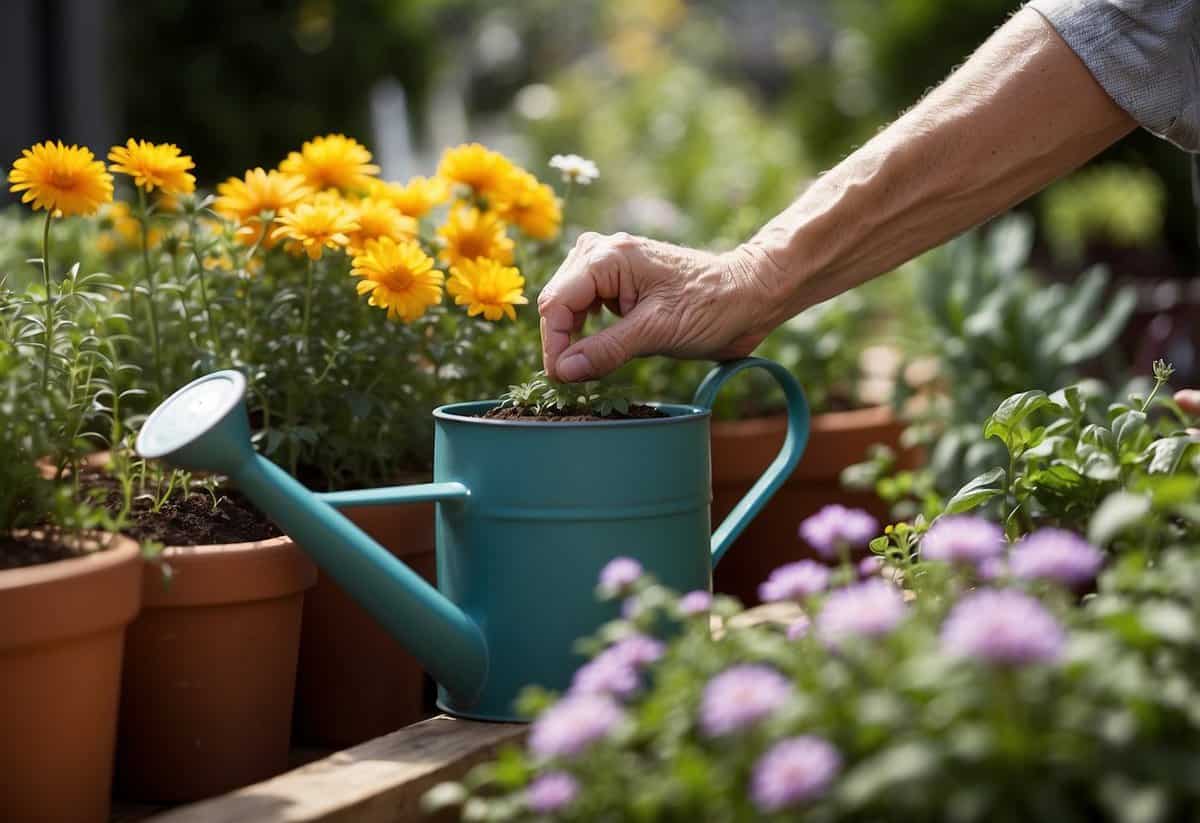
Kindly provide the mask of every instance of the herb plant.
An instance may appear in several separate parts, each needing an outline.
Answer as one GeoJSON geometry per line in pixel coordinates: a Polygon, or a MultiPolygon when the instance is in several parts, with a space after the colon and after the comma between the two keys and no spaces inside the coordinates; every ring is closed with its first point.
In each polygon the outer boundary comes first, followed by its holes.
{"type": "Polygon", "coordinates": [[[535,416],[551,413],[586,415],[606,417],[615,413],[626,414],[631,406],[623,388],[611,386],[599,381],[593,381],[577,384],[558,383],[549,379],[544,371],[540,371],[530,381],[510,387],[500,398],[500,408],[514,408],[523,410],[535,416]]]}

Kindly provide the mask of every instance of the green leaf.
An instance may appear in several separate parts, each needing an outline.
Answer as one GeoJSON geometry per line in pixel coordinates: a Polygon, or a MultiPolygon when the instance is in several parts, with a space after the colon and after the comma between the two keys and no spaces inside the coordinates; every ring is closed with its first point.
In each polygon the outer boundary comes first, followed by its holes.
{"type": "Polygon", "coordinates": [[[1190,613],[1181,606],[1172,602],[1163,600],[1148,603],[1140,609],[1139,618],[1142,626],[1151,633],[1169,641],[1183,644],[1192,642],[1195,638],[1195,625],[1190,613]]]}
{"type": "Polygon", "coordinates": [[[1080,390],[1078,385],[1072,385],[1058,390],[1050,395],[1049,398],[1054,404],[1060,407],[1071,411],[1077,416],[1082,415],[1084,410],[1080,390]]]}
{"type": "Polygon", "coordinates": [[[1097,545],[1106,545],[1116,536],[1141,520],[1151,510],[1151,500],[1147,496],[1124,491],[1118,491],[1108,496],[1100,505],[1092,517],[1088,532],[1089,540],[1097,545]]]}
{"type": "Polygon", "coordinates": [[[995,468],[973,479],[966,484],[947,502],[945,510],[946,514],[955,514],[974,509],[1005,493],[1002,483],[1007,472],[1002,468],[995,468]]]}
{"type": "Polygon", "coordinates": [[[1146,414],[1137,410],[1129,410],[1119,415],[1113,422],[1113,432],[1118,450],[1122,451],[1133,444],[1136,439],[1146,426],[1146,414]]]}
{"type": "Polygon", "coordinates": [[[1188,448],[1192,445],[1192,440],[1187,434],[1158,439],[1150,443],[1142,455],[1149,460],[1147,471],[1151,474],[1171,474],[1175,472],[1188,448]]]}
{"type": "Polygon", "coordinates": [[[1082,337],[1063,346],[1061,354],[1064,363],[1073,365],[1096,356],[1110,348],[1122,331],[1136,307],[1137,297],[1136,292],[1131,288],[1120,289],[1109,303],[1108,309],[1104,316],[1090,325],[1090,330],[1082,337]]]}
{"type": "Polygon", "coordinates": [[[1034,412],[1052,404],[1048,396],[1042,390],[1029,390],[1011,396],[1003,401],[987,421],[984,428],[984,438],[996,437],[1010,445],[1014,442],[1014,434],[1020,425],[1034,412]]]}

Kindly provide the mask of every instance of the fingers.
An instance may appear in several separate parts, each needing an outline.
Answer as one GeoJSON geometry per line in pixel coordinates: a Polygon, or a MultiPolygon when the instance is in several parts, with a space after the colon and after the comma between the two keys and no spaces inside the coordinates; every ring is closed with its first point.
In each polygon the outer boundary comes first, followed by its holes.
{"type": "Polygon", "coordinates": [[[1184,412],[1190,415],[1200,417],[1200,390],[1196,389],[1184,389],[1176,392],[1174,396],[1175,401],[1184,412]]]}
{"type": "MultiPolygon", "coordinates": [[[[588,312],[605,303],[631,308],[636,302],[633,271],[630,262],[637,239],[623,234],[604,237],[594,233],[584,233],[539,297],[538,302],[544,368],[553,379],[573,381],[560,371],[559,361],[570,346],[572,334],[580,330],[588,312]]],[[[584,371],[577,362],[575,366],[576,372],[584,371]]]]}
{"type": "Polygon", "coordinates": [[[600,378],[612,372],[638,355],[646,354],[645,319],[653,310],[649,303],[641,303],[617,323],[579,341],[568,348],[557,362],[558,379],[565,382],[577,382],[600,378]]]}

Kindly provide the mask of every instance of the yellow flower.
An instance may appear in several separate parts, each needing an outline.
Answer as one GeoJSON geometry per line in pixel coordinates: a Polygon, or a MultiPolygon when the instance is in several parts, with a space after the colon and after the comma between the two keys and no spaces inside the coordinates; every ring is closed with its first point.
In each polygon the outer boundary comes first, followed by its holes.
{"type": "Polygon", "coordinates": [[[24,150],[21,157],[15,161],[8,177],[12,193],[22,193],[21,201],[31,203],[34,210],[51,210],[66,216],[92,214],[112,199],[113,181],[104,166],[87,147],[66,146],[62,143],[46,141],[24,150]]]}
{"type": "Polygon", "coordinates": [[[413,218],[402,214],[390,201],[374,197],[365,197],[349,205],[360,228],[351,235],[349,247],[352,255],[361,254],[369,241],[386,237],[396,240],[414,238],[418,230],[417,221],[413,218]]]}
{"type": "Polygon", "coordinates": [[[539,182],[534,175],[524,171],[519,171],[503,200],[497,203],[497,213],[530,237],[539,240],[549,240],[557,235],[562,221],[561,205],[551,186],[539,182]]]}
{"type": "Polygon", "coordinates": [[[370,190],[372,196],[389,200],[402,214],[419,219],[436,206],[446,201],[449,196],[449,188],[445,181],[436,177],[429,178],[417,176],[410,179],[407,184],[374,181],[370,190]]]}
{"type": "Polygon", "coordinates": [[[312,187],[319,190],[334,188],[344,191],[366,190],[373,176],[379,173],[379,167],[371,163],[372,157],[371,152],[355,140],[340,134],[330,134],[304,143],[299,153],[294,151],[279,165],[282,172],[300,176],[312,187]]]}
{"type": "Polygon", "coordinates": [[[443,246],[440,252],[441,259],[450,265],[482,257],[494,259],[503,264],[512,263],[514,243],[507,235],[505,223],[493,212],[481,212],[475,207],[460,205],[452,209],[445,224],[437,230],[443,246]]]}
{"type": "Polygon", "coordinates": [[[302,251],[315,261],[321,258],[324,248],[336,249],[345,247],[349,242],[349,235],[359,228],[353,216],[337,198],[315,197],[294,207],[283,210],[278,218],[279,226],[270,234],[273,240],[289,240],[288,250],[294,253],[302,251]]]}
{"type": "Polygon", "coordinates": [[[456,305],[467,305],[469,316],[483,315],[488,321],[495,321],[504,316],[516,320],[514,306],[529,303],[523,292],[525,281],[516,268],[503,265],[492,259],[481,258],[473,261],[462,261],[451,269],[451,277],[447,284],[447,290],[455,299],[456,305]]]}
{"type": "Polygon", "coordinates": [[[434,262],[415,240],[403,239],[398,242],[389,236],[367,241],[365,250],[353,259],[352,275],[363,278],[357,285],[358,294],[369,294],[368,304],[386,309],[389,320],[399,318],[407,324],[422,316],[428,307],[439,304],[442,298],[443,272],[433,268],[434,262]]]}
{"type": "MultiPolygon", "coordinates": [[[[141,225],[128,204],[122,201],[113,201],[101,213],[101,225],[112,230],[101,236],[107,238],[102,241],[105,250],[112,251],[123,247],[136,248],[141,246],[141,225]]],[[[148,247],[152,248],[158,245],[163,236],[163,229],[150,225],[147,238],[148,247]]]]}
{"type": "Polygon", "coordinates": [[[217,186],[218,196],[214,203],[214,210],[219,214],[240,224],[236,235],[245,242],[254,243],[262,231],[262,213],[268,212],[278,215],[283,209],[295,206],[313,192],[301,177],[282,173],[276,170],[264,171],[261,167],[246,171],[244,178],[232,177],[217,186]]]}
{"type": "Polygon", "coordinates": [[[214,203],[214,210],[219,214],[241,223],[245,223],[259,217],[262,212],[278,212],[296,205],[312,192],[301,177],[280,172],[275,170],[265,171],[260,167],[246,172],[243,179],[232,177],[217,186],[218,196],[214,203]]]}
{"type": "Polygon", "coordinates": [[[438,167],[438,176],[449,183],[469,186],[476,195],[484,197],[490,201],[502,199],[511,184],[516,168],[506,157],[477,143],[472,143],[445,150],[438,167]]]}
{"type": "Polygon", "coordinates": [[[195,177],[187,171],[195,166],[190,156],[182,155],[175,144],[153,144],[147,141],[135,141],[131,137],[124,146],[115,146],[109,151],[110,171],[125,174],[133,178],[135,185],[149,193],[158,188],[165,195],[193,193],[195,186],[195,177]]]}

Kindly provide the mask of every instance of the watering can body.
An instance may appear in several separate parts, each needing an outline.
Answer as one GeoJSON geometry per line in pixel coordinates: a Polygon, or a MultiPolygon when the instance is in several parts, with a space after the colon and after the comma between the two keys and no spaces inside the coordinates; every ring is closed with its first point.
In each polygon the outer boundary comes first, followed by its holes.
{"type": "MultiPolygon", "coordinates": [[[[781,366],[752,357],[719,366],[700,388],[693,405],[659,405],[666,418],[558,423],[482,418],[492,402],[454,404],[435,410],[435,482],[423,485],[313,495],[273,464],[252,452],[219,467],[424,663],[439,683],[439,708],[462,717],[491,720],[519,720],[513,702],[526,685],[565,690],[583,658],[574,651],[575,643],[618,615],[618,604],[597,601],[595,590],[601,568],[616,556],[634,557],[664,585],[681,592],[710,588],[712,566],[798,463],[808,436],[808,410],[799,386],[781,366]],[[754,366],[769,370],[781,384],[789,401],[789,435],[778,458],[714,534],[710,531],[709,409],[721,384],[735,373],[754,366]],[[335,511],[338,506],[404,503],[437,500],[437,591],[335,511]]],[[[141,453],[200,469],[213,452],[150,439],[141,453]]],[[[220,425],[242,427],[243,420],[232,411],[220,425]]]]}

